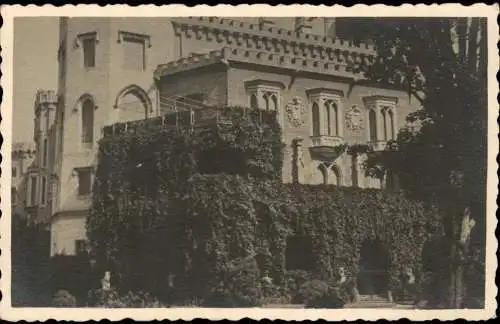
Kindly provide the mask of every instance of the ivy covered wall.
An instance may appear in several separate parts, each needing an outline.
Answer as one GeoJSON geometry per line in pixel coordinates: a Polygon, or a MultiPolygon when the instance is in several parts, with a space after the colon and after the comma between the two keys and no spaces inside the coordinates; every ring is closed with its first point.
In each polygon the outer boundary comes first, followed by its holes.
{"type": "MultiPolygon", "coordinates": [[[[287,260],[287,248],[293,238],[302,237],[310,242],[310,251],[294,255],[297,259],[310,253],[311,271],[316,278],[329,279],[337,275],[339,267],[343,267],[351,278],[358,276],[361,245],[367,240],[379,240],[386,248],[389,258],[390,289],[398,290],[405,270],[409,266],[418,274],[420,270],[423,244],[432,236],[440,232],[438,213],[432,208],[406,198],[403,193],[389,193],[384,191],[319,185],[284,184],[281,180],[282,149],[280,130],[272,113],[264,113],[235,107],[218,109],[217,121],[193,128],[180,125],[168,116],[127,125],[118,124],[109,129],[100,144],[100,153],[93,195],[93,206],[87,223],[88,235],[95,256],[102,267],[113,271],[116,286],[126,289],[145,289],[159,296],[175,288],[178,294],[204,297],[244,260],[256,260],[260,272],[270,274],[277,285],[284,285],[286,273],[291,260],[287,260]]],[[[247,287],[258,286],[258,275],[250,278],[247,287]]]]}

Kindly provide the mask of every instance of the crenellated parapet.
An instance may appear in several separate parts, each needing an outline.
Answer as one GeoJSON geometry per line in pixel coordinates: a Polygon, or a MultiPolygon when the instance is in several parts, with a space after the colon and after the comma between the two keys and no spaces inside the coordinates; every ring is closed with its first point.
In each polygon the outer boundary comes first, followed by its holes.
{"type": "Polygon", "coordinates": [[[343,77],[357,80],[363,78],[363,72],[357,67],[362,64],[370,64],[371,58],[358,56],[355,63],[340,61],[334,57],[330,59],[326,57],[322,59],[318,56],[315,58],[309,57],[288,55],[280,52],[270,51],[263,49],[251,49],[243,47],[223,47],[222,49],[203,54],[190,54],[189,56],[164,64],[158,66],[154,74],[156,79],[166,75],[169,75],[192,69],[217,63],[231,64],[233,62],[251,64],[292,70],[296,72],[307,72],[323,74],[339,77],[343,77]]]}
{"type": "Polygon", "coordinates": [[[172,23],[176,34],[189,38],[194,38],[201,41],[221,43],[221,47],[227,46],[250,51],[265,51],[287,56],[299,57],[305,60],[311,60],[328,61],[355,67],[359,69],[365,64],[372,62],[376,54],[374,47],[368,44],[353,45],[349,42],[338,39],[289,30],[263,24],[254,24],[226,18],[208,17],[180,17],[173,19],[172,23]]]}
{"type": "Polygon", "coordinates": [[[11,153],[13,159],[17,159],[32,158],[35,156],[36,150],[34,143],[22,142],[16,142],[12,144],[12,149],[11,153]]]}
{"type": "Polygon", "coordinates": [[[57,93],[53,90],[38,90],[35,97],[35,105],[34,103],[35,113],[41,106],[48,108],[53,108],[57,105],[58,99],[57,93]]]}

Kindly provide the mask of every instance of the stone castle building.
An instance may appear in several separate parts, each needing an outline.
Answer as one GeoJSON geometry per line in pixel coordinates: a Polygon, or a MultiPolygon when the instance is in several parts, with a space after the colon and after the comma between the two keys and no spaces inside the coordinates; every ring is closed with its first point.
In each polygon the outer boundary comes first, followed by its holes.
{"type": "Polygon", "coordinates": [[[17,142],[12,144],[11,161],[11,177],[12,181],[11,186],[11,213],[15,217],[25,217],[32,218],[31,214],[29,214],[27,209],[36,198],[32,194],[32,190],[28,186],[30,183],[28,173],[31,169],[34,159],[36,153],[34,144],[21,142],[17,142]]]}
{"type": "Polygon", "coordinates": [[[418,108],[403,89],[381,87],[364,79],[358,69],[373,62],[376,53],[371,45],[350,43],[335,37],[335,30],[340,27],[345,31],[347,22],[330,18],[247,18],[174,17],[170,18],[60,18],[59,79],[57,95],[49,91],[40,92],[35,103],[38,183],[33,186],[46,191],[43,212],[51,227],[51,254],[74,254],[85,249],[85,222],[90,202],[94,167],[97,160],[98,143],[105,125],[157,116],[180,108],[195,109],[203,106],[220,104],[245,106],[276,111],[283,130],[283,141],[286,145],[283,173],[283,180],[289,182],[295,179],[301,183],[367,187],[383,187],[390,178],[376,179],[366,176],[361,166],[362,158],[353,159],[350,155],[337,153],[336,146],[340,144],[369,143],[376,150],[383,149],[387,140],[394,139],[409,113],[418,108]]]}

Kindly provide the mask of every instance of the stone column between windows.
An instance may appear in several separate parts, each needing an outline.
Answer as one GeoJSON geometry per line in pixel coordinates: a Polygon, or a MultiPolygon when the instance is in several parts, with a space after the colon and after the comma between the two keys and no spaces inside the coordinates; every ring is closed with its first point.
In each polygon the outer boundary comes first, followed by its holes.
{"type": "Polygon", "coordinates": [[[377,141],[381,141],[384,137],[383,132],[384,132],[383,125],[383,119],[384,117],[381,110],[381,107],[378,105],[375,106],[376,118],[377,130],[376,139],[377,141]]]}
{"type": "Polygon", "coordinates": [[[336,106],[336,114],[337,132],[337,136],[339,137],[343,137],[343,123],[344,125],[343,111],[340,100],[336,100],[335,102],[336,106]]]}
{"type": "Polygon", "coordinates": [[[398,132],[397,119],[396,111],[394,108],[390,111],[392,111],[392,123],[391,128],[392,126],[393,135],[392,139],[395,140],[397,139],[398,132]]]}
{"type": "MultiPolygon", "coordinates": [[[[328,107],[328,112],[330,116],[329,121],[330,124],[329,127],[331,131],[330,133],[326,133],[331,136],[336,136],[338,131],[338,123],[336,113],[334,107],[334,106],[336,103],[332,101],[330,101],[328,107]]],[[[327,130],[328,132],[328,128],[327,126],[327,130]]]]}
{"type": "Polygon", "coordinates": [[[318,103],[319,109],[320,129],[320,135],[328,135],[328,116],[325,115],[325,101],[322,97],[318,98],[316,102],[318,103]]]}
{"type": "Polygon", "coordinates": [[[257,100],[259,109],[265,110],[266,106],[266,99],[264,97],[265,91],[262,89],[257,89],[257,100]]]}
{"type": "Polygon", "coordinates": [[[389,138],[389,127],[390,123],[389,122],[389,118],[388,109],[384,107],[384,108],[381,109],[382,117],[383,131],[383,135],[382,139],[386,142],[389,138]]]}

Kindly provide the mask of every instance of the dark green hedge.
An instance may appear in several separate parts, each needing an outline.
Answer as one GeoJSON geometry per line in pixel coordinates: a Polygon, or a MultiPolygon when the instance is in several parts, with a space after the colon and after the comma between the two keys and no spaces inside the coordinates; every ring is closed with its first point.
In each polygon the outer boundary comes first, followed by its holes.
{"type": "Polygon", "coordinates": [[[254,181],[239,176],[223,175],[193,175],[186,184],[185,190],[181,198],[170,198],[166,196],[148,200],[141,198],[130,203],[124,210],[120,228],[106,226],[109,217],[92,217],[90,233],[116,233],[101,238],[100,249],[106,249],[115,269],[124,276],[124,282],[137,282],[138,287],[150,286],[158,295],[168,290],[166,284],[159,284],[166,273],[178,275],[176,284],[184,285],[178,290],[189,295],[204,296],[239,264],[238,260],[250,258],[258,261],[260,270],[269,269],[276,284],[282,284],[286,272],[286,251],[288,238],[297,235],[312,237],[312,251],[302,251],[315,255],[314,276],[321,279],[331,279],[335,274],[335,268],[345,267],[352,278],[358,275],[359,251],[364,240],[379,239],[388,247],[390,259],[390,285],[393,290],[401,289],[401,276],[405,268],[410,266],[419,274],[423,244],[428,238],[439,231],[439,219],[434,209],[425,209],[422,204],[410,201],[400,194],[388,194],[382,191],[317,186],[290,185],[268,180],[254,181]],[[142,278],[130,279],[130,273],[142,272],[142,278]]]}

